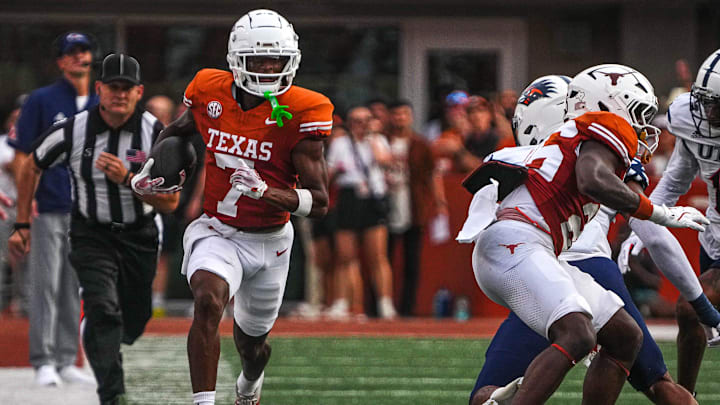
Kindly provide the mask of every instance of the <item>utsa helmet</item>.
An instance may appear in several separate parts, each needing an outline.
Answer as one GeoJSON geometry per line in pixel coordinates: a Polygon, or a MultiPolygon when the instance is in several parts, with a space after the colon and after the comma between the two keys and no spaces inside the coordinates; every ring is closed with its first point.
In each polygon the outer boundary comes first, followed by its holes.
{"type": "Polygon", "coordinates": [[[239,19],[234,25],[229,35],[227,60],[237,86],[251,94],[262,97],[266,91],[270,91],[271,95],[278,95],[287,91],[291,86],[300,62],[301,54],[298,44],[298,37],[290,23],[283,17],[275,11],[263,9],[251,11],[239,19]],[[286,60],[284,67],[280,73],[263,73],[250,71],[248,67],[248,59],[254,57],[266,57],[279,58],[286,60]]]}
{"type": "Polygon", "coordinates": [[[512,127],[516,145],[521,146],[536,145],[543,141],[564,122],[565,106],[568,84],[571,80],[568,76],[558,75],[548,75],[536,79],[525,88],[518,100],[512,120],[512,127]]]}
{"type": "Polygon", "coordinates": [[[699,70],[695,81],[692,86],[690,108],[693,121],[699,135],[707,137],[716,137],[720,136],[720,48],[711,54],[703,63],[699,70]]]}
{"type": "Polygon", "coordinates": [[[591,111],[609,111],[625,119],[638,133],[639,144],[638,155],[644,163],[648,161],[657,147],[660,129],[650,124],[658,109],[658,102],[652,85],[644,75],[630,67],[617,64],[604,64],[588,68],[576,75],[568,85],[568,93],[566,101],[566,119],[572,119],[591,111]]]}

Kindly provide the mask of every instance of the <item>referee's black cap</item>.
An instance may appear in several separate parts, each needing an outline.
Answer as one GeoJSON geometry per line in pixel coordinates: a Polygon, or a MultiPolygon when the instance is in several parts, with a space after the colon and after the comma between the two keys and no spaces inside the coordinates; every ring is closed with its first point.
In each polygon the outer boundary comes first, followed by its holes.
{"type": "Polygon", "coordinates": [[[141,74],[139,62],[134,57],[121,53],[115,53],[105,57],[102,63],[102,72],[100,80],[104,83],[108,83],[114,81],[126,81],[136,85],[141,84],[141,74]]]}

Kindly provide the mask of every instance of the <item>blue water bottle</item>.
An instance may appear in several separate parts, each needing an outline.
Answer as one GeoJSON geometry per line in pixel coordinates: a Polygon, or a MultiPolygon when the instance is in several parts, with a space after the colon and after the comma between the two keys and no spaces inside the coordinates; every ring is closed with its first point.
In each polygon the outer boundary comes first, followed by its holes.
{"type": "Polygon", "coordinates": [[[435,294],[433,298],[433,313],[436,318],[443,318],[451,316],[451,305],[452,297],[450,292],[445,287],[441,287],[435,294]]]}

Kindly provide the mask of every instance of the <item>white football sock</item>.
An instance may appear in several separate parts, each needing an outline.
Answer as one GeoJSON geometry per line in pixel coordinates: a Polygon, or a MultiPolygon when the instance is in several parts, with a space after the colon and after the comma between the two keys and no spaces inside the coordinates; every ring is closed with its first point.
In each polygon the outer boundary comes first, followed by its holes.
{"type": "Polygon", "coordinates": [[[205,391],[201,392],[193,393],[193,405],[214,405],[215,401],[216,391],[205,391]]]}

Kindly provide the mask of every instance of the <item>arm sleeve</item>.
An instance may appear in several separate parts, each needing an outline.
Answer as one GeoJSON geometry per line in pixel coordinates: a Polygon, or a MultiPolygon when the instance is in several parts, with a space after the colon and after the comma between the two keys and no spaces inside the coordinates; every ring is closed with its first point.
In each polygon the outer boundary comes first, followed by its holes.
{"type": "Polygon", "coordinates": [[[698,298],[703,292],[702,288],[694,271],[685,254],[677,252],[683,252],[681,245],[667,228],[651,222],[632,217],[629,222],[631,228],[638,236],[648,250],[652,259],[670,282],[675,286],[686,300],[692,301],[698,298]]]}
{"type": "Polygon", "coordinates": [[[37,141],[32,152],[33,158],[37,166],[44,170],[62,162],[67,158],[68,152],[68,143],[66,139],[64,127],[51,127],[43,137],[37,141]]]}
{"type": "Polygon", "coordinates": [[[310,138],[325,138],[331,135],[333,120],[333,105],[328,101],[318,105],[307,111],[303,112],[299,124],[298,131],[301,139],[310,138]]]}
{"type": "Polygon", "coordinates": [[[20,115],[16,124],[16,137],[8,142],[11,146],[20,151],[26,153],[31,153],[34,141],[39,137],[42,131],[41,125],[40,106],[39,99],[35,94],[31,94],[23,105],[20,115]]]}
{"type": "Polygon", "coordinates": [[[689,150],[685,141],[677,137],[675,146],[665,171],[657,186],[650,195],[650,199],[653,204],[664,204],[668,206],[674,206],[677,202],[679,197],[687,193],[699,169],[698,164],[694,156],[689,150]]]}

